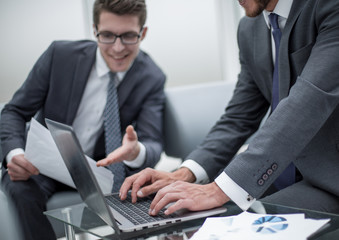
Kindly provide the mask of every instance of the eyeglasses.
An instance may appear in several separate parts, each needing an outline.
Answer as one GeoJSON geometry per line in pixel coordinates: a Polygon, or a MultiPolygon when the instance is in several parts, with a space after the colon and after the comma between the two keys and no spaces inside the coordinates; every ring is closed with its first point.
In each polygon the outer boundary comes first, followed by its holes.
{"type": "Polygon", "coordinates": [[[111,44],[115,43],[117,38],[120,38],[122,44],[127,45],[132,45],[138,43],[139,39],[141,36],[143,29],[143,27],[138,34],[134,32],[129,32],[118,35],[108,31],[98,32],[97,32],[96,36],[98,40],[98,42],[105,44],[111,44]]]}

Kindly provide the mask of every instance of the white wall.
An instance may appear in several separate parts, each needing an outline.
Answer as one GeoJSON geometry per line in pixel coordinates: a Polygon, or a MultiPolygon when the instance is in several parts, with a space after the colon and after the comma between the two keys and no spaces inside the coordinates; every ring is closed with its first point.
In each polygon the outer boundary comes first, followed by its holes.
{"type": "Polygon", "coordinates": [[[0,102],[9,101],[15,90],[22,84],[36,60],[53,40],[58,39],[81,39],[87,36],[87,30],[84,25],[84,21],[88,19],[85,17],[82,7],[82,0],[24,0],[8,1],[0,0],[0,28],[2,32],[0,39],[0,102]]]}
{"type": "Polygon", "coordinates": [[[147,50],[158,62],[168,76],[168,85],[179,85],[207,81],[214,81],[221,80],[222,76],[218,36],[218,31],[215,13],[217,11],[215,1],[211,1],[201,0],[171,0],[167,1],[161,0],[148,0],[148,18],[149,34],[142,45],[143,49],[147,50]]]}
{"type": "MultiPolygon", "coordinates": [[[[218,81],[222,80],[235,81],[238,70],[238,62],[235,30],[239,16],[238,7],[232,1],[216,0],[146,0],[148,8],[148,16],[147,25],[149,29],[147,37],[141,45],[142,49],[149,53],[165,72],[168,78],[167,86],[181,85],[209,81],[218,81]]],[[[2,32],[0,39],[0,102],[8,102],[15,91],[23,82],[36,60],[53,40],[67,39],[72,40],[87,38],[92,38],[91,26],[92,22],[91,13],[93,0],[24,0],[8,1],[0,0],[0,25],[2,32]]]]}
{"type": "Polygon", "coordinates": [[[238,59],[238,49],[236,36],[238,24],[241,17],[244,16],[244,11],[239,5],[238,1],[227,1],[221,0],[217,2],[217,9],[218,7],[217,16],[217,22],[219,25],[219,46],[221,59],[220,60],[222,67],[222,75],[224,80],[229,81],[237,81],[237,76],[240,70],[240,65],[238,59]]]}

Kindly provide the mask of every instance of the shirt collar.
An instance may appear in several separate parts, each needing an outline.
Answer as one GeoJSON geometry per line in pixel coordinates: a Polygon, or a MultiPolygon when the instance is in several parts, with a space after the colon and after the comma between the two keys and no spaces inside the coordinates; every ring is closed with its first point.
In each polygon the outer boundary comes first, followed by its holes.
{"type": "MultiPolygon", "coordinates": [[[[107,65],[101,53],[99,48],[97,48],[96,54],[96,58],[95,67],[99,78],[103,77],[103,76],[108,74],[110,71],[110,70],[107,65]]],[[[127,71],[125,72],[117,72],[117,76],[120,82],[123,79],[127,71]]]]}
{"type": "MultiPolygon", "coordinates": [[[[273,13],[275,13],[279,15],[279,17],[283,18],[286,21],[290,12],[292,6],[293,0],[279,0],[277,3],[276,7],[274,8],[273,13]]],[[[269,21],[268,16],[271,12],[264,10],[263,13],[265,21],[268,27],[269,28],[270,28],[270,24],[269,21]]]]}

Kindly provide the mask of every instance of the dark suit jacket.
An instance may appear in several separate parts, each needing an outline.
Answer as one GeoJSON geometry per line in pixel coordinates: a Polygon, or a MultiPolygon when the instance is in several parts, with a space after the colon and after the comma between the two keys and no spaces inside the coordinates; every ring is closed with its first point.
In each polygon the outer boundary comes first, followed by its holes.
{"type": "MultiPolygon", "coordinates": [[[[90,72],[95,61],[97,45],[95,41],[59,41],[53,42],[37,61],[25,82],[2,111],[1,124],[1,135],[2,149],[5,157],[11,149],[25,147],[25,124],[40,110],[38,121],[45,125],[44,118],[49,118],[66,124],[72,125],[84,91],[90,72]]],[[[163,112],[165,75],[146,53],[141,51],[126,74],[118,89],[122,133],[124,133],[127,126],[131,124],[135,126],[139,140],[146,146],[146,161],[138,170],[148,167],[154,167],[160,157],[162,150],[162,118],[163,112]]]]}
{"type": "Polygon", "coordinates": [[[289,164],[293,161],[305,180],[309,181],[312,185],[339,196],[339,127],[339,0],[294,0],[293,4],[282,35],[279,54],[279,81],[280,103],[250,142],[247,151],[234,157],[235,153],[248,137],[256,131],[269,107],[271,100],[272,78],[273,69],[270,32],[264,20],[263,15],[253,18],[245,17],[241,20],[238,31],[238,41],[240,52],[241,70],[234,94],[224,114],[213,128],[202,145],[187,157],[196,160],[207,172],[212,181],[222,168],[234,181],[255,198],[259,198],[289,164]]]}

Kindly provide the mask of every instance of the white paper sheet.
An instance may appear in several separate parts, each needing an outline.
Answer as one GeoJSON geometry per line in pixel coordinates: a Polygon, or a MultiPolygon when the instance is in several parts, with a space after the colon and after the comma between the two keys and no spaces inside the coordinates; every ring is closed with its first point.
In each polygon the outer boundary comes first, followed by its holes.
{"type": "MultiPolygon", "coordinates": [[[[32,119],[29,132],[28,133],[25,151],[25,156],[33,165],[39,169],[40,173],[52,178],[74,188],[76,188],[72,179],[64,162],[52,137],[48,129],[43,126],[34,119],[32,119]]],[[[87,156],[86,157],[91,167],[104,194],[110,193],[112,189],[113,183],[113,175],[111,171],[105,168],[96,166],[96,162],[92,159],[87,156]]]]}
{"type": "Polygon", "coordinates": [[[219,240],[223,239],[242,240],[248,239],[255,240],[280,240],[293,239],[304,240],[326,224],[331,219],[323,219],[319,220],[311,219],[305,219],[304,214],[257,214],[246,212],[244,212],[236,216],[222,217],[215,217],[207,218],[201,228],[192,236],[191,240],[219,240]]]}

